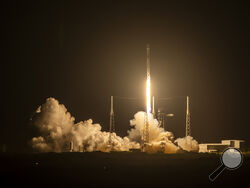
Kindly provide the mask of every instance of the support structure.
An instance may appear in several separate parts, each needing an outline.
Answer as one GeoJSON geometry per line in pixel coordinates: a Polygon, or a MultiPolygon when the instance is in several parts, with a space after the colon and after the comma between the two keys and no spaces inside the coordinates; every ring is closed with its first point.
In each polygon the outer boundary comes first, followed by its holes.
{"type": "Polygon", "coordinates": [[[155,103],[154,96],[152,96],[152,110],[153,118],[155,118],[155,103]]]}
{"type": "Polygon", "coordinates": [[[166,138],[167,137],[163,136],[160,143],[161,151],[163,154],[165,151],[166,142],[166,138]]]}
{"type": "Polygon", "coordinates": [[[114,131],[115,133],[115,124],[114,117],[113,102],[113,96],[111,96],[111,104],[110,119],[109,134],[109,146],[112,150],[113,145],[111,137],[111,135],[114,131]]]}
{"type": "Polygon", "coordinates": [[[157,118],[159,123],[159,127],[162,127],[165,131],[165,113],[162,111],[158,109],[157,118]]]}
{"type": "Polygon", "coordinates": [[[187,96],[187,100],[186,115],[186,136],[191,136],[191,128],[190,117],[189,102],[190,98],[189,100],[189,96],[187,96]]]}
{"type": "Polygon", "coordinates": [[[69,150],[71,152],[75,151],[74,150],[74,145],[73,141],[70,141],[69,150]]]}
{"type": "Polygon", "coordinates": [[[149,114],[145,113],[144,118],[144,125],[143,129],[142,142],[143,142],[142,145],[143,148],[142,148],[144,151],[146,146],[149,142],[149,128],[148,115],[149,114]]]}

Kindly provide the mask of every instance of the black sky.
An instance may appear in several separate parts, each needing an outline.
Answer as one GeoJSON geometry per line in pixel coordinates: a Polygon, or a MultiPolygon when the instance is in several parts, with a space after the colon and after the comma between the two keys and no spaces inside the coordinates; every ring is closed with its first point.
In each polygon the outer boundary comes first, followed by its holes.
{"type": "MultiPolygon", "coordinates": [[[[110,95],[124,96],[142,98],[138,101],[115,100],[116,126],[118,135],[125,136],[134,113],[144,109],[146,58],[146,44],[150,42],[152,55],[151,61],[152,93],[157,97],[191,96],[191,113],[192,135],[200,142],[215,142],[224,139],[244,139],[250,142],[249,129],[249,93],[250,8],[249,4],[208,1],[199,4],[189,3],[158,1],[28,1],[15,1],[11,0],[3,5],[2,20],[3,53],[1,73],[2,87],[2,99],[1,104],[3,118],[0,127],[0,144],[5,143],[12,150],[24,151],[28,149],[27,142],[34,134],[33,130],[29,123],[29,118],[37,107],[44,102],[47,97],[54,97],[64,104],[77,121],[84,120],[91,118],[97,123],[101,123],[104,130],[108,130],[109,112],[109,99],[110,95]]],[[[168,128],[178,137],[185,135],[185,99],[180,97],[157,105],[165,107],[167,112],[175,113],[175,117],[169,120],[168,128]]]]}

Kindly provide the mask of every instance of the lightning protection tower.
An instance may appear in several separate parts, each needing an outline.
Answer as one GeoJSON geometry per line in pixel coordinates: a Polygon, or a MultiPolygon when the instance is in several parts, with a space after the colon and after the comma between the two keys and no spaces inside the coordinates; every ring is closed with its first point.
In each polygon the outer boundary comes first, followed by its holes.
{"type": "Polygon", "coordinates": [[[191,136],[191,128],[190,117],[189,102],[189,96],[187,96],[187,100],[186,115],[186,136],[191,136]]]}
{"type": "Polygon", "coordinates": [[[112,150],[113,143],[112,142],[111,135],[114,131],[115,133],[115,124],[114,117],[113,102],[113,96],[111,96],[111,104],[110,119],[109,134],[109,145],[111,148],[112,150]]]}
{"type": "Polygon", "coordinates": [[[153,99],[155,99],[153,95],[152,97],[152,110],[153,118],[155,118],[155,100],[153,99]]]}

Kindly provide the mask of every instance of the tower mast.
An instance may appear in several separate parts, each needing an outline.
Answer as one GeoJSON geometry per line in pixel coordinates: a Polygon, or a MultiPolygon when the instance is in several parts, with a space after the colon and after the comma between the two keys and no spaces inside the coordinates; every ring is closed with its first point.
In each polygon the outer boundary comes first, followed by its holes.
{"type": "Polygon", "coordinates": [[[113,103],[113,96],[111,96],[111,104],[110,119],[109,134],[109,143],[108,143],[110,148],[112,149],[113,145],[112,146],[113,143],[112,142],[111,135],[115,130],[114,114],[113,103]]]}
{"type": "Polygon", "coordinates": [[[152,112],[154,119],[155,117],[155,103],[154,96],[152,96],[152,112]]]}
{"type": "Polygon", "coordinates": [[[189,100],[189,96],[187,96],[187,100],[186,115],[186,136],[191,136],[191,128],[190,117],[189,102],[190,98],[189,100]]]}

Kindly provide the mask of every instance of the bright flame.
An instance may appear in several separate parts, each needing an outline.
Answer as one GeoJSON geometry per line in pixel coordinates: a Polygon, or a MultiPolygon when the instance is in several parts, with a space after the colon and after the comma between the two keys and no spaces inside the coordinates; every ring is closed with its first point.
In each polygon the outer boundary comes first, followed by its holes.
{"type": "Polygon", "coordinates": [[[150,86],[150,76],[147,76],[146,87],[146,109],[147,107],[146,111],[147,109],[147,113],[148,115],[151,111],[151,101],[150,86]]]}

